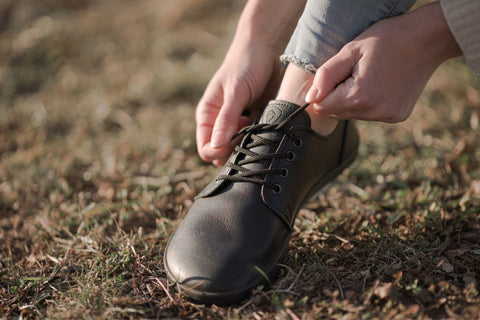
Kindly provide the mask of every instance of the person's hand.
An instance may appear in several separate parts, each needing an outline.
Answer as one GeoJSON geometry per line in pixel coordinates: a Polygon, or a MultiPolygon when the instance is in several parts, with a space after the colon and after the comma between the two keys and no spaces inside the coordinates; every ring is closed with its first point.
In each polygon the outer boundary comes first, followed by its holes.
{"type": "Polygon", "coordinates": [[[275,88],[279,82],[280,66],[274,53],[269,47],[261,44],[255,45],[244,45],[242,41],[238,46],[234,42],[221,66],[211,80],[196,109],[196,133],[198,153],[203,160],[219,165],[223,165],[231,152],[234,144],[231,140],[232,136],[241,128],[251,123],[259,114],[266,101],[273,96],[275,88]],[[249,111],[247,115],[242,115],[245,110],[249,111]]]}
{"type": "Polygon", "coordinates": [[[198,153],[202,159],[208,162],[212,162],[216,165],[222,165],[227,159],[237,141],[231,141],[232,136],[241,128],[251,123],[259,114],[267,101],[274,97],[281,80],[281,66],[277,58],[286,45],[290,36],[305,5],[305,0],[250,0],[246,4],[239,21],[233,41],[221,66],[211,80],[196,109],[196,133],[198,153]]]}
{"type": "Polygon", "coordinates": [[[306,96],[306,101],[312,103],[315,113],[343,119],[355,119],[388,122],[399,122],[405,120],[411,113],[424,87],[434,71],[443,61],[462,54],[449,30],[439,4],[435,3],[405,15],[383,20],[373,25],[346,46],[317,70],[312,86],[306,96]]]}

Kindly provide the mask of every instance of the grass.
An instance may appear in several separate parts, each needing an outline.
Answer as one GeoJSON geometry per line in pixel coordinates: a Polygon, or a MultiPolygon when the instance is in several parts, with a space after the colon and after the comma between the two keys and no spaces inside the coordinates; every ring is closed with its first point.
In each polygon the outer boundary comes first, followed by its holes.
{"type": "Polygon", "coordinates": [[[480,85],[459,59],[443,65],[430,81],[409,121],[394,125],[359,122],[362,143],[357,161],[341,176],[301,210],[280,278],[270,288],[259,288],[250,299],[231,307],[196,305],[183,298],[165,276],[161,257],[169,236],[187,212],[195,196],[217,171],[201,162],[195,152],[194,127],[194,106],[227,48],[242,4],[214,0],[190,1],[110,1],[9,0],[0,6],[0,265],[0,317],[5,319],[70,318],[99,319],[176,319],[405,319],[472,319],[480,317],[480,218],[480,134],[478,128],[480,85]]]}

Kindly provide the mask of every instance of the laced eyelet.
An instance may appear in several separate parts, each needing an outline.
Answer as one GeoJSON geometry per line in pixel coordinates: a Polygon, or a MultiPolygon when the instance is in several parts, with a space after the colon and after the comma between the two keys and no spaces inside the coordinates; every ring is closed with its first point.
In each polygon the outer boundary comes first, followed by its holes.
{"type": "Polygon", "coordinates": [[[272,189],[274,194],[278,195],[279,194],[281,193],[282,189],[280,185],[279,184],[275,184],[273,189],[272,189]]]}
{"type": "Polygon", "coordinates": [[[294,152],[293,151],[289,151],[287,152],[288,156],[287,161],[291,161],[295,160],[296,156],[294,152]]]}
{"type": "Polygon", "coordinates": [[[298,138],[298,139],[294,141],[294,145],[296,148],[300,148],[303,144],[303,140],[300,138],[298,138]]]}
{"type": "Polygon", "coordinates": [[[281,178],[285,178],[287,177],[289,172],[287,168],[281,168],[282,173],[280,175],[281,178]]]}

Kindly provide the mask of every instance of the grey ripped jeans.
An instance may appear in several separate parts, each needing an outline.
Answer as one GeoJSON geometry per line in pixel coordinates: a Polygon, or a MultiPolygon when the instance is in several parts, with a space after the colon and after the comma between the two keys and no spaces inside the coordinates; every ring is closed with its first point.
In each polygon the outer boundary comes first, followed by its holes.
{"type": "Polygon", "coordinates": [[[312,73],[320,66],[339,51],[343,46],[352,40],[371,25],[382,19],[406,13],[417,0],[308,0],[303,13],[284,53],[280,58],[284,64],[292,63],[312,73]]]}

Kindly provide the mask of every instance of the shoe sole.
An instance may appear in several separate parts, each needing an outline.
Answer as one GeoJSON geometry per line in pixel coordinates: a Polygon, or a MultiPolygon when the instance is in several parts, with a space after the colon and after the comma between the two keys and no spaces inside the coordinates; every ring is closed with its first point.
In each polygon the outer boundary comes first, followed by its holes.
{"type": "MultiPolygon", "coordinates": [[[[191,287],[188,287],[181,284],[173,277],[166,263],[166,255],[164,255],[164,263],[167,276],[170,280],[177,284],[180,290],[180,294],[197,303],[223,305],[229,305],[238,303],[250,296],[252,291],[260,286],[270,285],[276,278],[280,271],[280,267],[278,263],[270,271],[266,272],[268,279],[263,279],[260,281],[247,287],[233,291],[223,292],[208,292],[195,289],[195,286],[191,287]]],[[[353,150],[338,166],[331,170],[318,181],[310,190],[304,198],[297,210],[294,217],[294,222],[298,213],[305,203],[311,199],[315,195],[325,186],[334,179],[354,161],[358,153],[359,142],[353,150]]],[[[277,261],[281,261],[285,257],[288,250],[288,245],[290,241],[291,233],[290,233],[279,255],[277,261]]],[[[168,242],[165,251],[166,253],[168,246],[168,242]]]]}

